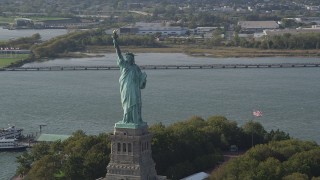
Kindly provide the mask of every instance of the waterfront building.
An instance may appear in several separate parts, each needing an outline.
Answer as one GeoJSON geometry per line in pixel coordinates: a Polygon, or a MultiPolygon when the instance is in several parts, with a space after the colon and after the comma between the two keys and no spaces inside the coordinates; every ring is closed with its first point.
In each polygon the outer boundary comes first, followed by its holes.
{"type": "Polygon", "coordinates": [[[30,19],[28,18],[16,18],[15,21],[14,26],[18,28],[26,28],[33,27],[34,22],[30,19]]]}
{"type": "Polygon", "coordinates": [[[156,34],[158,33],[162,35],[182,35],[186,34],[187,30],[187,28],[185,28],[178,26],[172,26],[168,25],[165,23],[146,23],[140,22],[138,23],[133,24],[135,25],[131,25],[120,28],[119,34],[130,34],[147,35],[156,34]]]}
{"type": "Polygon", "coordinates": [[[198,27],[194,29],[194,33],[197,34],[202,34],[211,33],[216,29],[219,27],[198,27]]]}
{"type": "Polygon", "coordinates": [[[298,29],[291,29],[275,30],[266,30],[263,32],[265,35],[266,36],[273,36],[277,35],[290,34],[294,35],[299,34],[316,33],[320,33],[320,28],[300,28],[298,29]]]}
{"type": "Polygon", "coordinates": [[[262,32],[263,30],[278,29],[279,29],[279,24],[275,21],[240,21],[239,20],[238,25],[241,26],[242,31],[258,32],[262,32]]]}

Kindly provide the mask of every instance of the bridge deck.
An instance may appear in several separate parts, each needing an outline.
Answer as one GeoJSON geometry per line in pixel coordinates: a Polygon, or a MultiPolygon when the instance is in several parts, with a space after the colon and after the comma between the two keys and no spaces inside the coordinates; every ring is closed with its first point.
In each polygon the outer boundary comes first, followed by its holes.
{"type": "MultiPolygon", "coordinates": [[[[320,67],[320,63],[284,63],[280,64],[207,64],[199,65],[201,64],[183,65],[140,65],[141,70],[142,69],[149,70],[153,70],[178,69],[219,69],[242,68],[287,68],[316,67],[320,67]]],[[[53,66],[51,67],[24,67],[4,68],[0,68],[0,71],[55,71],[78,70],[76,71],[85,70],[119,70],[119,66],[53,66]]]]}

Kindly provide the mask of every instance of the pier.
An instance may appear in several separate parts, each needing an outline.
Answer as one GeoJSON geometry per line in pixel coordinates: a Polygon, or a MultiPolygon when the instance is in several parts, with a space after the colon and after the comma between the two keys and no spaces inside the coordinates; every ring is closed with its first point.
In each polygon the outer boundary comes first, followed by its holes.
{"type": "MultiPolygon", "coordinates": [[[[140,65],[140,68],[146,70],[160,70],[181,69],[224,69],[247,68],[303,68],[320,67],[320,63],[289,63],[269,64],[265,63],[263,64],[201,64],[179,65],[140,65]]],[[[119,66],[52,66],[50,67],[19,67],[5,68],[1,68],[0,71],[70,71],[93,70],[119,70],[119,66]]]]}

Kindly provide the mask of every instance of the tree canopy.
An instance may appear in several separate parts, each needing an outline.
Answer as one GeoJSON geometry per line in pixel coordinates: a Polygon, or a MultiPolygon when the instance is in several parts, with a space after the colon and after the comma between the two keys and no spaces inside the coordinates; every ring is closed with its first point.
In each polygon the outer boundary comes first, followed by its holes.
{"type": "Polygon", "coordinates": [[[249,150],[243,155],[237,158],[231,160],[223,166],[209,178],[213,180],[221,180],[228,179],[232,180],[241,179],[259,179],[270,180],[293,179],[313,179],[320,178],[320,146],[313,142],[303,141],[293,139],[280,141],[271,141],[270,143],[257,145],[253,148],[249,150]]]}
{"type": "Polygon", "coordinates": [[[90,136],[86,135],[81,131],[76,131],[70,138],[63,142],[57,141],[51,144],[45,143],[40,143],[34,146],[30,152],[26,152],[17,158],[17,162],[19,163],[17,170],[17,174],[27,175],[23,178],[27,180],[40,179],[53,180],[57,177],[61,177],[61,179],[96,179],[105,175],[106,171],[106,165],[109,161],[110,147],[110,141],[107,134],[101,134],[97,136],[90,136]]]}
{"type": "MultiPolygon", "coordinates": [[[[156,169],[158,174],[164,175],[173,180],[182,178],[199,171],[210,170],[223,160],[223,151],[229,151],[231,145],[237,145],[241,150],[245,150],[254,145],[265,143],[276,140],[282,140],[290,138],[288,134],[278,130],[267,132],[260,123],[250,121],[240,128],[235,121],[232,121],[222,116],[211,116],[206,120],[198,116],[194,116],[186,120],[172,124],[167,127],[160,123],[152,125],[148,130],[153,134],[152,143],[152,155],[156,165],[156,169]],[[253,132],[257,141],[250,141],[253,132]]],[[[76,131],[70,138],[62,142],[58,141],[50,144],[44,143],[40,143],[35,145],[30,152],[26,152],[17,158],[18,165],[17,174],[26,175],[25,180],[43,178],[48,180],[58,178],[79,180],[77,179],[90,180],[105,176],[106,172],[106,167],[109,161],[110,149],[110,139],[108,134],[92,135],[87,135],[82,131],[76,131]]]]}
{"type": "MultiPolygon", "coordinates": [[[[88,45],[112,45],[112,40],[111,35],[106,34],[104,30],[100,29],[94,30],[88,30],[76,32],[71,33],[53,38],[40,44],[34,45],[31,49],[34,54],[36,58],[50,58],[57,57],[59,54],[68,53],[66,52],[84,51],[88,45]]],[[[144,36],[132,35],[124,35],[119,38],[119,43],[128,46],[132,45],[139,46],[145,46],[152,47],[159,46],[155,41],[154,36],[148,35],[144,36]]]]}

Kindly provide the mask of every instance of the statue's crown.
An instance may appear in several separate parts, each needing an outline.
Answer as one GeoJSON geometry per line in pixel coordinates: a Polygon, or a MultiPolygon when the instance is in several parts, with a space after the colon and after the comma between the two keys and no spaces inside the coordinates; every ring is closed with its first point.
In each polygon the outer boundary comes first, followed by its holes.
{"type": "Polygon", "coordinates": [[[136,55],[130,52],[126,52],[125,55],[129,55],[133,57],[136,55]]]}

